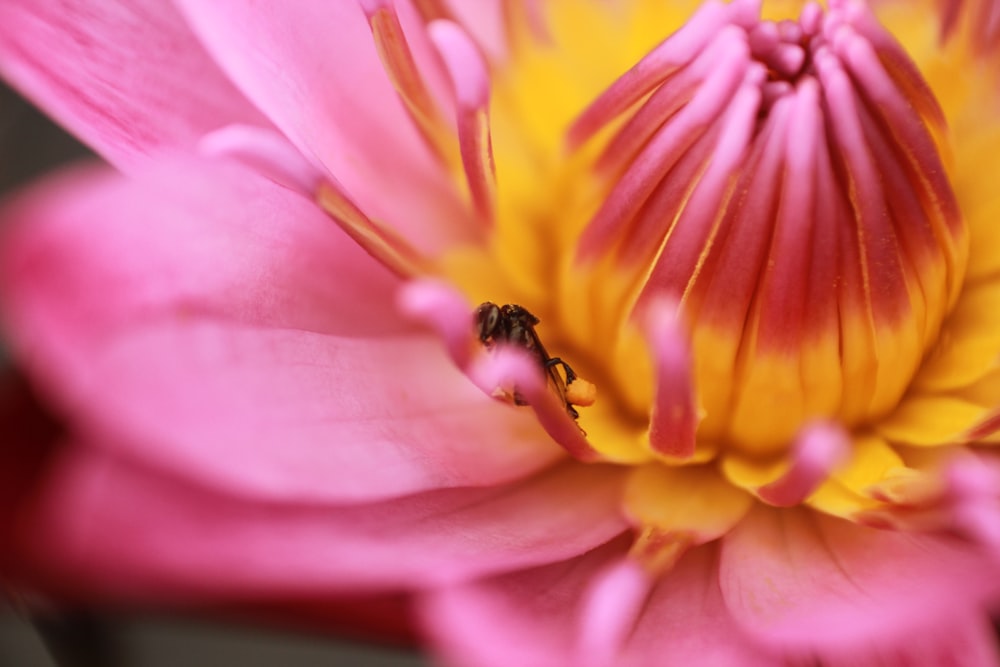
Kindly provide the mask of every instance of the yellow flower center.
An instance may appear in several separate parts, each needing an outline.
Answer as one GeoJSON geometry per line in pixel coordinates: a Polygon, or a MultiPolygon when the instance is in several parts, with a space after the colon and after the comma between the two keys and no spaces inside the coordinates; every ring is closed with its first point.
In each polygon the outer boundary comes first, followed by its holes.
{"type": "Polygon", "coordinates": [[[936,465],[953,447],[992,438],[991,413],[1000,402],[1000,372],[993,367],[1000,347],[1000,326],[986,326],[984,308],[1000,312],[999,197],[979,172],[991,173],[1000,145],[996,108],[982,112],[993,73],[974,66],[959,39],[943,50],[929,16],[931,3],[880,2],[881,19],[905,45],[920,71],[861,5],[838,1],[827,22],[820,7],[796,0],[768,0],[759,17],[738,14],[753,3],[549,1],[540,22],[521,2],[506,3],[509,55],[490,64],[487,108],[484,91],[460,90],[457,143],[408,64],[401,31],[386,9],[370,18],[387,69],[415,119],[489,231],[479,244],[451,248],[429,264],[331,190],[321,191],[321,202],[372,253],[403,274],[433,273],[460,287],[471,303],[521,304],[540,320],[534,330],[546,349],[599,388],[596,403],[579,409],[579,423],[603,460],[636,466],[623,503],[640,530],[634,552],[653,567],[667,567],[684,548],[724,535],[756,498],[778,506],[805,501],[823,511],[879,525],[905,527],[916,509],[940,496],[936,465]],[[690,347],[697,429],[693,453],[677,458],[650,445],[660,375],[644,315],[665,303],[676,303],[681,331],[690,347]],[[647,55],[700,9],[730,18],[709,28],[688,61],[647,55]],[[613,96],[639,84],[617,109],[613,96]]]}
{"type": "MultiPolygon", "coordinates": [[[[684,205],[708,164],[669,177],[680,181],[654,235],[629,234],[598,261],[579,261],[578,242],[615,186],[623,168],[602,169],[600,151],[610,141],[607,134],[575,151],[567,147],[567,129],[611,82],[686,20],[695,5],[638,2],[612,7],[599,3],[555,2],[548,17],[553,34],[542,43],[522,23],[509,63],[495,75],[491,114],[499,185],[497,228],[489,248],[458,251],[446,259],[447,274],[474,299],[521,303],[542,319],[539,331],[549,345],[602,388],[599,405],[583,412],[582,422],[599,450],[615,460],[634,461],[649,457],[644,435],[654,388],[643,340],[629,325],[629,314],[652,272],[664,274],[662,289],[681,301],[693,337],[699,401],[704,411],[697,437],[702,458],[721,448],[736,448],[755,455],[783,451],[808,420],[828,417],[853,427],[886,414],[898,403],[954,300],[964,270],[966,237],[956,213],[944,201],[904,202],[898,210],[865,208],[866,190],[897,186],[865,182],[879,176],[836,154],[819,176],[793,173],[795,166],[769,148],[782,145],[772,137],[794,121],[789,115],[759,124],[745,158],[746,168],[733,174],[717,213],[697,235],[684,229],[684,205]],[[756,228],[742,209],[763,209],[768,225],[756,228]],[[844,208],[824,226],[814,220],[833,205],[844,208]],[[692,251],[678,247],[695,235],[702,242],[692,251]],[[797,246],[781,236],[804,235],[797,246]],[[800,196],[808,189],[822,190],[811,197],[800,196]]],[[[927,199],[942,195],[938,188],[911,184],[925,175],[911,171],[898,176],[927,199]]],[[[772,15],[801,3],[768,7],[772,15]]],[[[819,74],[798,75],[795,85],[819,74]]],[[[781,112],[760,107],[760,116],[781,112]]]]}

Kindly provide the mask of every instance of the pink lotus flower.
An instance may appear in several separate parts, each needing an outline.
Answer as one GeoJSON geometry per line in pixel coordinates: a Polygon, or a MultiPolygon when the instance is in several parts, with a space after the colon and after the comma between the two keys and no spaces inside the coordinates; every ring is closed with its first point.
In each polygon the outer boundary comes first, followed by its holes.
{"type": "Polygon", "coordinates": [[[6,204],[0,275],[3,320],[17,358],[73,430],[73,439],[16,509],[16,571],[23,580],[85,597],[166,603],[318,600],[412,591],[432,650],[457,665],[999,664],[986,609],[1000,594],[1000,467],[989,445],[997,440],[1000,245],[996,173],[1000,135],[993,54],[978,47],[967,12],[932,13],[937,3],[876,2],[883,24],[858,1],[804,2],[705,2],[299,2],[282,4],[151,0],[127,5],[11,0],[0,6],[0,72],[115,167],[76,167],[19,195],[6,204]],[[484,301],[525,306],[540,319],[534,333],[586,380],[577,384],[515,335],[474,335],[473,306],[484,301]]]}

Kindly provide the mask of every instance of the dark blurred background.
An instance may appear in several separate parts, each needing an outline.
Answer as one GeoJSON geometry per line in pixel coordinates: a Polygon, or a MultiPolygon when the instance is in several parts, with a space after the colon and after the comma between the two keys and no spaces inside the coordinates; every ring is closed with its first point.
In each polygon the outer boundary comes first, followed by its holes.
{"type": "MultiPolygon", "coordinates": [[[[218,621],[201,615],[175,615],[111,612],[93,609],[68,611],[49,608],[44,612],[0,591],[0,667],[198,667],[238,665],[246,667],[306,667],[338,665],[366,667],[427,667],[430,663],[415,651],[340,638],[318,633],[313,634],[279,631],[265,624],[218,621]]],[[[36,110],[31,104],[0,83],[0,196],[63,163],[88,157],[89,151],[36,110]]],[[[0,375],[11,370],[0,337],[0,375]]]]}

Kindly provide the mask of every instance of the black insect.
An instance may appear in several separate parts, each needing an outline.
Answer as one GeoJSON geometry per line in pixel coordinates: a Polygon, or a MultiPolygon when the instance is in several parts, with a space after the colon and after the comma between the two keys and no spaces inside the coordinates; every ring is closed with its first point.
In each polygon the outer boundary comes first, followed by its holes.
{"type": "MultiPolygon", "coordinates": [[[[579,414],[567,396],[567,386],[577,380],[577,375],[569,365],[558,357],[549,356],[534,328],[541,321],[526,309],[518,305],[508,304],[501,306],[491,302],[484,302],[475,310],[474,321],[479,340],[489,349],[498,343],[503,343],[518,347],[528,352],[536,358],[540,366],[544,368],[565,406],[567,413],[574,419],[578,418],[579,414]],[[565,378],[556,369],[562,366],[565,378]]],[[[518,405],[528,404],[515,389],[513,393],[513,401],[518,405]]]]}

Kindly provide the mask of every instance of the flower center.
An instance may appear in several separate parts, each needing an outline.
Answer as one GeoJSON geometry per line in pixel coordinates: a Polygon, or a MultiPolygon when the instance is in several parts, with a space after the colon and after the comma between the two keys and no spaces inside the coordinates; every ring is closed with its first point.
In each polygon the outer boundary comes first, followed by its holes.
{"type": "MultiPolygon", "coordinates": [[[[435,101],[409,53],[403,29],[382,0],[367,0],[364,4],[387,69],[418,126],[466,195],[484,241],[452,248],[432,261],[429,269],[461,287],[472,303],[521,304],[541,320],[536,331],[546,348],[601,388],[598,403],[581,411],[580,422],[604,459],[635,463],[684,450],[689,461],[705,461],[724,449],[765,457],[785,451],[807,425],[826,418],[857,428],[896,407],[959,293],[967,259],[967,235],[939,153],[944,117],[918,70],[863,5],[847,0],[819,4],[776,0],[764,8],[779,18],[764,20],[754,0],[696,3],[546,3],[543,22],[530,12],[531,3],[511,3],[507,18],[510,53],[490,64],[454,23],[430,23],[428,29],[454,85],[454,121],[435,101]],[[665,362],[646,325],[667,302],[677,313],[668,328],[691,362],[665,362]],[[697,428],[697,447],[660,447],[655,433],[669,422],[697,428]],[[656,413],[665,395],[683,419],[656,413]],[[672,384],[693,387],[690,402],[673,396],[672,384]]],[[[320,199],[373,254],[406,275],[427,267],[399,240],[328,189],[320,199]]]]}
{"type": "MultiPolygon", "coordinates": [[[[804,424],[821,417],[859,426],[896,406],[957,295],[966,262],[966,233],[940,159],[935,134],[943,129],[938,106],[907,58],[867,13],[848,3],[835,3],[829,13],[810,3],[796,21],[760,21],[751,2],[707,3],[691,20],[614,82],[568,126],[569,156],[557,141],[533,146],[549,171],[504,193],[507,155],[498,152],[501,214],[494,253],[512,287],[541,314],[547,336],[570,349],[562,353],[612,391],[640,418],[652,402],[646,352],[630,327],[655,298],[678,300],[694,351],[694,379],[703,416],[697,435],[701,445],[764,453],[785,449],[804,424]]],[[[550,98],[534,100],[523,83],[549,62],[520,54],[508,74],[519,103],[542,110],[550,98]]],[[[494,117],[526,113],[497,103],[494,117]]]]}

